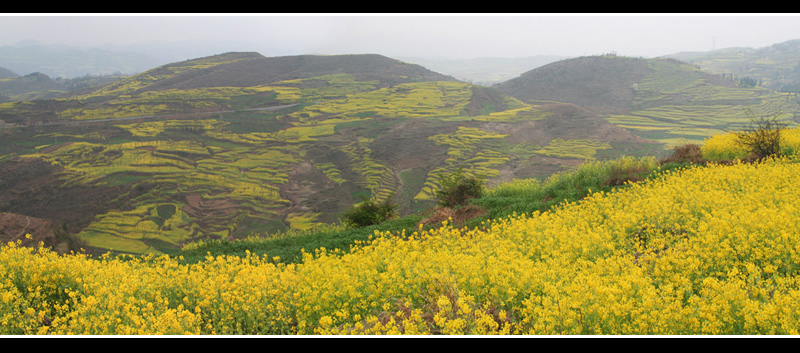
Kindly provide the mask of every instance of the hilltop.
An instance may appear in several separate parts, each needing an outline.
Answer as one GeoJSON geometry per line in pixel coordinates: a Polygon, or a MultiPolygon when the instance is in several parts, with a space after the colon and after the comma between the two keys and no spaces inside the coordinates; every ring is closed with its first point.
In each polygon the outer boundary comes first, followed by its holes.
{"type": "Polygon", "coordinates": [[[267,58],[257,53],[227,53],[164,65],[102,86],[62,93],[58,100],[39,100],[22,103],[0,110],[0,120],[13,124],[55,123],[66,119],[88,120],[105,117],[115,118],[161,114],[179,114],[260,107],[276,104],[267,94],[253,91],[258,87],[281,81],[305,79],[299,89],[328,85],[324,80],[313,80],[309,78],[333,75],[349,75],[354,81],[369,83],[370,87],[379,88],[404,83],[431,81],[455,81],[450,77],[435,73],[420,66],[401,62],[378,55],[315,56],[308,55],[267,58]],[[168,102],[136,99],[131,98],[154,92],[174,92],[185,91],[180,99],[172,99],[168,102]],[[191,93],[207,94],[203,89],[216,87],[228,89],[241,88],[236,92],[223,92],[217,97],[191,97],[191,93]],[[250,99],[241,106],[228,104],[230,94],[238,96],[255,96],[256,100],[250,99]],[[130,101],[138,107],[113,108],[130,101]],[[96,117],[86,114],[94,110],[102,113],[96,117]],[[81,116],[72,116],[69,112],[76,112],[81,116]],[[190,100],[201,100],[194,104],[190,100]]]}
{"type": "MultiPolygon", "coordinates": [[[[589,56],[563,60],[528,71],[518,77],[497,85],[494,87],[522,101],[557,101],[570,103],[606,114],[620,114],[627,113],[636,108],[637,96],[642,94],[638,86],[653,79],[655,75],[677,79],[701,81],[706,85],[729,89],[738,87],[736,83],[717,75],[705,72],[676,60],[662,59],[646,59],[608,55],[604,56],[589,56]]],[[[662,106],[674,102],[661,102],[662,106]]],[[[663,84],[671,84],[662,78],[663,84]]],[[[668,88],[682,88],[677,85],[668,88]]]]}
{"type": "Polygon", "coordinates": [[[377,87],[385,87],[403,83],[430,81],[453,81],[453,78],[433,72],[419,65],[409,64],[375,54],[322,56],[308,55],[273,57],[265,57],[253,51],[243,53],[228,53],[166,65],[144,73],[155,77],[163,74],[171,76],[152,83],[136,93],[154,90],[183,89],[187,90],[206,87],[249,87],[284,81],[337,74],[352,75],[355,81],[377,81],[377,87]],[[198,61],[220,64],[192,70],[180,71],[180,67],[191,67],[197,65],[198,61]]]}
{"type": "Polygon", "coordinates": [[[634,58],[611,56],[596,56],[561,60],[524,73],[518,77],[496,85],[497,89],[523,101],[557,101],[571,103],[589,109],[595,109],[605,112],[619,112],[629,110],[634,96],[633,86],[652,72],[646,60],[634,58]]]}

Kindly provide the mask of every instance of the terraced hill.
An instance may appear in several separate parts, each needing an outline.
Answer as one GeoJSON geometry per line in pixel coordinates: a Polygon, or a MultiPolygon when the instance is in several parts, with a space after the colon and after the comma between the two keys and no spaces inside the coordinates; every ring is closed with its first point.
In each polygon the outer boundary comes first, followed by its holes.
{"type": "Polygon", "coordinates": [[[529,105],[493,89],[460,82],[422,67],[375,55],[313,56],[267,58],[255,53],[231,53],[166,65],[69,98],[0,104],[0,117],[6,121],[0,155],[4,172],[0,186],[0,210],[48,220],[78,237],[73,243],[92,249],[134,253],[171,252],[192,239],[238,237],[338,221],[341,214],[365,196],[380,200],[392,197],[405,215],[429,206],[440,175],[464,166],[494,183],[520,177],[544,177],[587,160],[657,150],[659,145],[635,137],[579,106],[560,103],[529,105]]]}
{"type": "Polygon", "coordinates": [[[738,130],[749,123],[749,112],[758,116],[769,116],[781,113],[782,118],[794,123],[800,119],[797,114],[800,101],[795,93],[781,93],[761,87],[743,86],[727,77],[703,71],[696,67],[673,59],[647,59],[612,56],[594,56],[566,60],[550,64],[527,72],[519,77],[496,86],[501,91],[528,103],[554,100],[576,104],[596,112],[612,123],[625,129],[637,136],[671,145],[690,143],[701,143],[706,137],[726,131],[738,130]]]}
{"type": "MultiPolygon", "coordinates": [[[[745,107],[772,108],[782,97],[762,89],[740,89],[675,61],[604,57],[582,58],[544,67],[494,88],[471,85],[420,67],[377,55],[309,56],[268,58],[255,53],[228,53],[167,65],[67,98],[0,104],[0,171],[0,211],[46,220],[75,237],[68,242],[97,252],[168,253],[176,251],[187,242],[204,238],[234,238],[336,222],[344,211],[366,196],[381,201],[391,197],[405,215],[431,206],[439,175],[461,168],[489,179],[489,185],[518,178],[543,177],[590,160],[664,153],[664,144],[693,131],[698,138],[710,129],[721,129],[738,120],[735,111],[745,107]]],[[[777,106],[794,108],[792,101],[785,99],[777,106]]]]}
{"type": "Polygon", "coordinates": [[[707,52],[689,52],[670,55],[668,56],[697,66],[705,71],[716,74],[724,74],[734,80],[753,86],[761,86],[775,91],[800,93],[800,40],[796,39],[774,44],[763,48],[747,48],[741,47],[720,49],[707,52]]]}

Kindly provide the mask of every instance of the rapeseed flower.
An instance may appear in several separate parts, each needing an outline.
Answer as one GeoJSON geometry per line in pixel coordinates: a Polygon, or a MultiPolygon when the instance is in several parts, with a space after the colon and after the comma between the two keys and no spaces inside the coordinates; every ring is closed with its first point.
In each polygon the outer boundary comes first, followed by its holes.
{"type": "Polygon", "coordinates": [[[90,257],[80,254],[59,255],[44,248],[26,248],[17,243],[5,244],[0,251],[0,317],[2,334],[315,334],[456,334],[460,335],[525,334],[687,335],[698,334],[797,334],[800,321],[800,187],[800,165],[787,157],[752,164],[710,165],[679,170],[611,192],[595,192],[578,202],[564,203],[549,211],[518,214],[483,224],[481,229],[464,229],[446,225],[401,237],[377,231],[371,241],[354,245],[349,251],[321,249],[305,254],[301,263],[294,265],[275,264],[269,256],[210,256],[195,264],[183,264],[165,255],[136,258],[90,257]]]}

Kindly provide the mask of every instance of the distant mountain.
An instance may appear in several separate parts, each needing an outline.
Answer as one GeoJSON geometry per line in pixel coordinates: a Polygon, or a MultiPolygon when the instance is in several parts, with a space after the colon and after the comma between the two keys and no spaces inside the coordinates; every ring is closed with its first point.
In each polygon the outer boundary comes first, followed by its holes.
{"type": "MultiPolygon", "coordinates": [[[[370,82],[370,88],[380,88],[406,83],[430,81],[456,81],[451,77],[436,73],[418,65],[410,64],[378,55],[369,54],[359,55],[319,56],[308,55],[275,57],[265,57],[257,53],[228,53],[163,65],[136,75],[123,78],[97,89],[95,85],[83,90],[71,92],[72,99],[53,101],[40,101],[17,105],[13,108],[0,111],[0,120],[14,124],[24,121],[28,124],[37,123],[53,123],[59,115],[68,118],[92,119],[92,114],[108,114],[109,102],[114,106],[128,106],[128,100],[138,107],[121,109],[130,112],[123,115],[172,114],[237,109],[224,100],[207,100],[202,97],[174,96],[165,102],[159,100],[143,101],[136,96],[148,92],[161,92],[175,90],[194,90],[212,87],[227,87],[244,88],[265,85],[280,81],[295,80],[318,76],[337,75],[350,75],[354,81],[370,82]]],[[[267,97],[262,99],[263,104],[278,104],[267,97]]],[[[309,80],[303,84],[313,86],[315,81],[309,80]]],[[[245,91],[242,95],[251,95],[245,91]]]]}
{"type": "Polygon", "coordinates": [[[525,72],[550,63],[566,59],[568,57],[556,56],[541,56],[515,58],[501,58],[491,57],[467,59],[442,59],[411,57],[397,57],[401,60],[418,64],[437,72],[452,76],[459,80],[485,86],[491,86],[515,78],[525,72]]]}
{"type": "Polygon", "coordinates": [[[82,48],[63,46],[47,46],[34,42],[26,42],[11,46],[0,46],[0,66],[22,75],[38,72],[45,74],[53,78],[71,78],[89,75],[136,74],[161,64],[147,55],[131,52],[113,51],[91,48],[82,48]]]}
{"type": "Polygon", "coordinates": [[[692,64],[707,72],[718,74],[725,74],[743,84],[760,86],[776,91],[800,93],[800,39],[796,39],[761,48],[749,48],[741,47],[727,48],[704,52],[690,52],[667,55],[666,57],[673,58],[692,64]]]}
{"type": "Polygon", "coordinates": [[[34,73],[24,76],[4,79],[0,79],[0,102],[14,100],[28,100],[54,98],[63,93],[61,85],[60,85],[49,77],[41,73],[34,73]]]}
{"type": "Polygon", "coordinates": [[[14,72],[8,69],[1,67],[0,68],[0,79],[6,79],[15,78],[19,76],[14,72]]]}
{"type": "Polygon", "coordinates": [[[31,73],[23,76],[19,76],[11,70],[0,68],[0,102],[25,101],[29,101],[56,98],[71,94],[80,94],[81,90],[92,89],[112,82],[122,78],[119,76],[108,75],[106,76],[85,76],[73,78],[59,78],[53,79],[49,76],[40,72],[31,73]]]}

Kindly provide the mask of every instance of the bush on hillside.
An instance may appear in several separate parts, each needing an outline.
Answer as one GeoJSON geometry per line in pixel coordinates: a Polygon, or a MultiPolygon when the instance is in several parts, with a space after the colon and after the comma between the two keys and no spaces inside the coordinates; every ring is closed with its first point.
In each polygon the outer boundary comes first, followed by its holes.
{"type": "Polygon", "coordinates": [[[449,174],[439,174],[438,178],[439,180],[440,189],[436,191],[436,197],[439,205],[445,207],[455,207],[465,205],[469,199],[482,197],[484,190],[484,178],[477,176],[467,175],[462,168],[460,168],[449,174]]]}
{"type": "Polygon", "coordinates": [[[781,153],[781,133],[786,127],[786,123],[782,122],[777,119],[777,114],[770,117],[758,117],[748,110],[747,112],[751,120],[750,127],[737,132],[736,134],[738,143],[747,148],[749,152],[753,154],[755,158],[761,159],[773,156],[779,156],[781,153]]]}
{"type": "Polygon", "coordinates": [[[392,197],[390,197],[380,203],[370,199],[365,200],[353,208],[346,211],[343,217],[343,223],[351,228],[356,228],[378,224],[397,217],[397,205],[392,203],[392,197]]]}
{"type": "Polygon", "coordinates": [[[701,146],[694,144],[685,144],[674,148],[672,154],[668,157],[661,160],[659,164],[663,165],[672,163],[683,164],[704,164],[706,161],[703,155],[701,146]]]}

